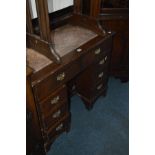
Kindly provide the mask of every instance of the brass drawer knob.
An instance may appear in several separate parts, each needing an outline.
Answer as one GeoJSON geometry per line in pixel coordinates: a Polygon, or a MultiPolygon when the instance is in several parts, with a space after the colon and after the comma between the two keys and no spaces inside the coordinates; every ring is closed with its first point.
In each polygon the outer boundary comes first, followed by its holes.
{"type": "Polygon", "coordinates": [[[61,111],[59,109],[58,111],[54,113],[52,117],[55,118],[59,117],[61,113],[61,111]]]}
{"type": "Polygon", "coordinates": [[[98,76],[98,78],[102,78],[104,74],[102,71],[98,76]]]}
{"type": "Polygon", "coordinates": [[[103,65],[105,63],[105,59],[103,59],[98,63],[101,65],[103,65]]]}
{"type": "Polygon", "coordinates": [[[100,48],[95,51],[95,55],[101,54],[99,53],[101,52],[100,48]]]}
{"type": "Polygon", "coordinates": [[[57,76],[57,81],[61,81],[64,80],[65,76],[65,73],[64,72],[62,73],[57,76]]]}
{"type": "Polygon", "coordinates": [[[51,103],[52,105],[58,103],[58,102],[60,98],[61,97],[57,96],[55,98],[51,100],[51,103]]]}
{"type": "Polygon", "coordinates": [[[55,130],[58,131],[62,129],[63,128],[63,124],[61,123],[58,127],[57,126],[55,130]]]}
{"type": "Polygon", "coordinates": [[[101,83],[97,88],[97,90],[100,90],[101,89],[103,85],[101,83]]]}

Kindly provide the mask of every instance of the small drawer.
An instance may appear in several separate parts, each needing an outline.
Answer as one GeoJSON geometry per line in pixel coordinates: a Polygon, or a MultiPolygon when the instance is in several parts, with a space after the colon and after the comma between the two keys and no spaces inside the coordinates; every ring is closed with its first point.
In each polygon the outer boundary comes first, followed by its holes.
{"type": "Polygon", "coordinates": [[[64,117],[59,120],[60,121],[55,124],[55,126],[54,124],[52,128],[48,130],[46,134],[47,136],[47,140],[49,140],[49,141],[55,137],[59,136],[62,132],[67,131],[69,126],[70,126],[70,120],[71,118],[70,113],[64,116],[64,117]]]}
{"type": "Polygon", "coordinates": [[[43,122],[45,129],[47,129],[48,130],[51,126],[52,128],[53,124],[60,120],[65,114],[69,113],[68,107],[68,103],[65,103],[63,104],[57,108],[49,115],[45,118],[43,116],[43,122]]]}
{"type": "Polygon", "coordinates": [[[39,103],[39,107],[42,114],[46,116],[45,117],[51,113],[51,110],[52,112],[54,108],[60,106],[62,103],[67,102],[68,102],[68,100],[67,89],[65,85],[63,85],[63,86],[57,89],[47,98],[41,102],[39,103]]]}
{"type": "Polygon", "coordinates": [[[95,86],[94,90],[92,90],[93,94],[92,92],[93,96],[99,96],[107,87],[107,79],[105,79],[103,80],[95,86]]]}
{"type": "Polygon", "coordinates": [[[108,66],[110,59],[110,54],[108,53],[106,54],[102,57],[98,60],[100,61],[97,61],[96,65],[98,65],[95,67],[100,68],[106,68],[108,66]]]}
{"type": "Polygon", "coordinates": [[[93,63],[99,60],[100,60],[100,58],[104,56],[106,53],[110,53],[111,49],[111,45],[112,41],[111,38],[107,38],[107,39],[103,41],[103,42],[98,45],[95,46],[97,47],[90,49],[92,50],[88,51],[82,59],[82,64],[84,68],[93,63]]]}
{"type": "Polygon", "coordinates": [[[42,101],[45,98],[51,94],[54,90],[55,89],[66,82],[67,81],[73,78],[74,76],[75,75],[80,72],[80,63],[76,62],[74,62],[74,63],[68,66],[66,66],[62,69],[57,70],[59,71],[54,72],[46,78],[40,82],[35,85],[34,88],[34,93],[37,98],[38,102],[42,101]]]}
{"type": "Polygon", "coordinates": [[[102,69],[104,70],[100,70],[96,72],[95,77],[97,83],[100,83],[98,82],[102,81],[108,77],[108,74],[107,69],[102,69]]]}
{"type": "Polygon", "coordinates": [[[96,86],[96,85],[103,81],[107,79],[108,75],[107,69],[101,69],[93,68],[93,73],[92,71],[93,77],[89,79],[90,81],[89,87],[90,86],[93,90],[96,86]]]}

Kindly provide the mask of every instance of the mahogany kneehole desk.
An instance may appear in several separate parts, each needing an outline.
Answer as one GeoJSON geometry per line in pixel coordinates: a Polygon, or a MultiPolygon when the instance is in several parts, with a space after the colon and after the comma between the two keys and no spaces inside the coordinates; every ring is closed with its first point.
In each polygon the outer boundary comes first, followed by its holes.
{"type": "Polygon", "coordinates": [[[76,93],[80,96],[87,109],[90,110],[98,97],[102,95],[105,95],[108,87],[108,82],[109,74],[108,76],[112,45],[112,34],[106,33],[103,35],[99,35],[96,33],[83,27],[78,26],[69,24],[62,27],[55,29],[54,36],[55,48],[63,61],[59,64],[55,63],[55,62],[31,48],[27,48],[27,66],[32,69],[31,73],[28,77],[31,88],[33,99],[34,97],[34,102],[29,104],[27,100],[27,106],[31,112],[35,117],[39,124],[36,130],[41,131],[38,139],[39,147],[43,149],[41,154],[45,154],[49,150],[50,146],[54,141],[62,132],[66,131],[68,132],[70,128],[71,117],[70,108],[69,97],[76,93]],[[32,103],[35,110],[35,115],[32,109],[32,103]]]}

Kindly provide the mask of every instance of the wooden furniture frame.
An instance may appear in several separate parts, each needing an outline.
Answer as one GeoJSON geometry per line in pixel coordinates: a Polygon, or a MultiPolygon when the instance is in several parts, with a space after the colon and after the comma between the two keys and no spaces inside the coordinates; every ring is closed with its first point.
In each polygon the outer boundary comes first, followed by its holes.
{"type": "MultiPolygon", "coordinates": [[[[36,7],[38,16],[39,24],[39,36],[34,33],[34,30],[31,17],[30,11],[30,7],[29,0],[27,0],[26,3],[27,8],[26,6],[27,28],[27,46],[36,50],[42,54],[46,56],[57,63],[61,63],[61,58],[54,48],[54,41],[52,40],[51,33],[51,29],[48,12],[48,7],[47,0],[36,0],[36,7]]],[[[93,28],[98,34],[103,35],[103,31],[99,25],[99,24],[96,19],[96,16],[97,18],[99,14],[100,0],[95,0],[97,1],[91,0],[90,13],[90,17],[82,16],[82,0],[74,0],[74,11],[73,16],[68,20],[73,24],[78,24],[88,28],[88,29],[92,29],[93,28]]]]}
{"type": "Polygon", "coordinates": [[[129,1],[127,0],[116,0],[112,7],[109,6],[109,7],[104,6],[104,0],[102,0],[102,4],[99,19],[102,26],[106,27],[107,30],[115,31],[116,33],[113,39],[113,46],[111,62],[110,71],[111,75],[115,77],[120,79],[123,82],[127,82],[129,79],[129,10],[128,5],[129,7],[129,1]]]}
{"type": "MultiPolygon", "coordinates": [[[[41,133],[35,138],[39,137],[38,144],[40,144],[42,149],[37,151],[45,153],[49,150],[51,145],[58,136],[64,131],[68,132],[70,128],[71,112],[70,114],[69,104],[70,104],[68,99],[71,95],[73,86],[76,85],[76,91],[83,101],[85,105],[88,110],[92,109],[94,103],[98,97],[102,95],[105,96],[108,86],[108,72],[110,61],[112,45],[112,40],[113,32],[107,32],[102,29],[97,19],[99,14],[100,6],[100,0],[91,0],[90,15],[88,16],[82,14],[82,0],[74,0],[74,10],[72,14],[62,20],[56,27],[52,27],[50,19],[48,13],[47,0],[36,0],[37,11],[38,15],[39,25],[39,31],[37,30],[32,21],[30,11],[28,0],[27,1],[27,35],[26,33],[27,41],[27,49],[46,57],[50,63],[39,70],[33,69],[29,75],[29,80],[28,91],[30,91],[29,95],[33,96],[33,101],[30,101],[29,105],[33,106],[32,112],[34,112],[35,120],[37,124],[34,130],[38,131],[41,133]],[[71,25],[81,27],[86,30],[90,30],[90,32],[94,32],[95,36],[72,51],[61,57],[56,51],[53,36],[51,38],[51,29],[53,33],[53,31],[63,27],[62,25],[66,25],[67,22],[71,25]],[[80,52],[76,51],[80,50],[80,52]]],[[[35,152],[34,155],[41,155],[35,150],[33,150],[29,152],[35,152]]],[[[36,60],[34,55],[34,61],[36,64],[36,60]]],[[[27,65],[31,68],[30,64],[27,65]]]]}

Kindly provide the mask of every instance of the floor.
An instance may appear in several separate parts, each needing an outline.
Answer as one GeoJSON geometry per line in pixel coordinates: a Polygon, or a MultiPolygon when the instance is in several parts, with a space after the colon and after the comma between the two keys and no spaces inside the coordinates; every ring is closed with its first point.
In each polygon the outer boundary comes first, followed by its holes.
{"type": "Polygon", "coordinates": [[[108,92],[106,97],[100,97],[96,102],[92,110],[91,111],[87,111],[84,106],[81,100],[78,96],[73,96],[71,99],[71,111],[72,115],[71,128],[70,132],[68,134],[64,133],[56,139],[47,155],[128,155],[129,153],[129,107],[128,102],[129,104],[129,83],[121,83],[119,79],[110,78],[108,86],[109,86],[108,92]]]}

